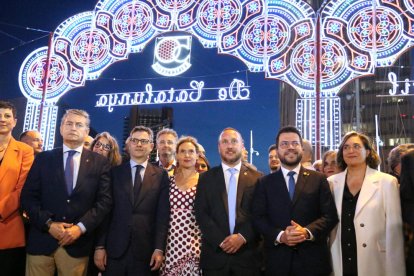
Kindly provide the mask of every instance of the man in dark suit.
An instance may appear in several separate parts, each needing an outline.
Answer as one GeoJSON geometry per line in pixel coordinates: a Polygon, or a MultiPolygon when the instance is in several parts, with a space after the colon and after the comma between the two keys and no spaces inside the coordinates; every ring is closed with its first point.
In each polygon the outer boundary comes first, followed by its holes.
{"type": "MultiPolygon", "coordinates": [[[[411,230],[414,229],[414,151],[410,151],[403,156],[401,160],[400,189],[403,222],[408,224],[410,226],[411,230]]],[[[407,257],[406,262],[407,275],[414,275],[414,248],[413,241],[412,239],[408,245],[408,253],[407,257]]]]}
{"type": "Polygon", "coordinates": [[[83,144],[84,137],[88,135],[90,122],[88,114],[84,111],[72,109],[67,110],[61,121],[60,132],[63,138],[63,147],[40,153],[36,157],[21,194],[21,205],[28,215],[31,224],[27,246],[27,275],[54,275],[56,267],[59,275],[85,275],[88,261],[89,254],[93,247],[94,235],[95,230],[110,210],[112,203],[109,172],[110,166],[106,159],[100,155],[84,149],[83,144]]]}
{"type": "Polygon", "coordinates": [[[251,203],[255,185],[261,175],[256,171],[246,167],[241,161],[244,145],[241,135],[237,130],[230,128],[225,128],[219,136],[218,147],[222,162],[221,166],[216,167],[200,175],[195,203],[195,214],[202,233],[201,266],[204,275],[209,276],[233,275],[242,276],[258,275],[260,268],[260,256],[258,250],[258,235],[253,229],[251,218],[251,203]]]}
{"type": "Polygon", "coordinates": [[[329,250],[327,244],[328,235],[338,221],[336,209],[326,178],[320,173],[303,168],[300,164],[303,150],[300,132],[294,127],[283,127],[276,136],[277,154],[281,162],[281,169],[260,179],[257,185],[253,201],[253,208],[254,226],[264,237],[264,243],[267,261],[266,266],[266,275],[329,275],[331,271],[329,250]]]}
{"type": "Polygon", "coordinates": [[[107,224],[103,225],[95,251],[95,263],[100,269],[105,271],[105,275],[151,275],[151,270],[155,271],[159,269],[162,263],[168,229],[170,207],[169,202],[169,179],[166,171],[159,167],[148,163],[148,156],[153,148],[153,131],[145,126],[137,126],[131,131],[128,146],[131,160],[112,169],[114,207],[107,224]]]}

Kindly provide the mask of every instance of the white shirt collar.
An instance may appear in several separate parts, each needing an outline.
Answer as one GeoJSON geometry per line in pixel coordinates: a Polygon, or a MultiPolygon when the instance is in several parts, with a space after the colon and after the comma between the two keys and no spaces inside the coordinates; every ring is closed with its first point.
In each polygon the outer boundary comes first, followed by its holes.
{"type": "Polygon", "coordinates": [[[63,152],[65,153],[71,150],[74,150],[79,153],[82,154],[83,148],[84,150],[83,144],[80,146],[74,149],[70,148],[64,144],[63,145],[63,152]]]}
{"type": "Polygon", "coordinates": [[[229,168],[235,168],[239,173],[241,168],[242,163],[241,160],[240,161],[236,166],[232,167],[231,167],[227,165],[222,162],[222,165],[221,163],[223,170],[224,171],[228,171],[229,168]]]}
{"type": "Polygon", "coordinates": [[[287,169],[282,166],[284,165],[281,165],[281,169],[284,177],[286,178],[288,173],[288,172],[292,171],[296,172],[296,175],[293,176],[298,176],[300,171],[301,166],[300,162],[294,169],[290,170],[287,169]]]}
{"type": "Polygon", "coordinates": [[[146,169],[148,163],[148,159],[144,162],[140,164],[136,163],[134,160],[130,159],[130,164],[131,168],[133,168],[137,165],[139,165],[143,166],[144,170],[146,169]]]}

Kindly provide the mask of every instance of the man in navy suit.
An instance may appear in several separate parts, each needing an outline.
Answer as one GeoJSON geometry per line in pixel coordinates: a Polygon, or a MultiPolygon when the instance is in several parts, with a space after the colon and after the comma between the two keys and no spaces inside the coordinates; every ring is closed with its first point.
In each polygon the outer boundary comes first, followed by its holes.
{"type": "Polygon", "coordinates": [[[90,122],[88,113],[81,110],[70,109],[66,111],[61,121],[60,132],[63,138],[63,147],[40,153],[36,157],[21,194],[21,206],[28,214],[31,225],[27,245],[27,268],[26,275],[44,276],[49,275],[54,275],[57,267],[58,275],[86,275],[89,254],[93,247],[94,235],[95,230],[109,212],[112,204],[110,184],[110,165],[104,157],[83,148],[84,137],[88,135],[90,122]]]}
{"type": "Polygon", "coordinates": [[[243,164],[242,159],[242,151],[244,147],[243,139],[238,131],[232,128],[225,128],[219,136],[218,146],[222,164],[200,175],[195,203],[195,214],[202,233],[201,260],[201,267],[203,271],[203,275],[220,276],[234,275],[241,276],[254,276],[260,274],[260,253],[258,249],[259,241],[259,235],[253,230],[251,211],[251,204],[255,185],[261,174],[243,164]]]}
{"type": "Polygon", "coordinates": [[[102,226],[95,251],[95,263],[99,269],[105,271],[105,275],[141,275],[151,275],[151,271],[159,270],[163,260],[163,253],[165,249],[168,228],[170,207],[169,202],[169,180],[166,170],[148,163],[148,157],[153,148],[153,131],[145,126],[136,126],[131,132],[127,146],[131,157],[130,161],[113,168],[111,172],[113,183],[113,193],[114,207],[108,221],[102,226]]]}
{"type": "Polygon", "coordinates": [[[253,201],[253,219],[255,228],[264,236],[264,243],[266,255],[266,275],[329,275],[331,271],[329,250],[327,244],[327,237],[338,221],[336,208],[326,178],[320,173],[306,169],[300,164],[303,150],[300,132],[294,127],[283,127],[276,136],[277,154],[281,162],[281,169],[260,179],[257,185],[253,201]]]}

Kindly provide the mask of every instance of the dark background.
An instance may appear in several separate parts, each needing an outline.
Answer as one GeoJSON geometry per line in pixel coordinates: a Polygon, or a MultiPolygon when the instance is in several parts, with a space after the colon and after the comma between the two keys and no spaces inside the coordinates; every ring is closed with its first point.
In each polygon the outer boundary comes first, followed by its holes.
{"type": "MultiPolygon", "coordinates": [[[[275,134],[279,128],[279,81],[265,79],[264,73],[249,73],[244,63],[231,56],[218,54],[216,49],[204,49],[194,36],[192,42],[191,68],[179,77],[166,78],[155,73],[151,67],[153,60],[154,40],[149,43],[142,53],[131,54],[128,59],[113,64],[103,72],[98,80],[87,81],[85,86],[71,90],[62,97],[59,103],[65,106],[83,109],[90,113],[92,121],[91,127],[98,132],[108,131],[115,136],[122,145],[122,129],[125,117],[129,115],[130,107],[115,107],[113,112],[109,113],[106,108],[94,107],[98,98],[95,94],[136,91],[144,91],[146,83],[151,83],[154,90],[169,90],[172,86],[176,89],[189,88],[190,80],[205,81],[205,87],[227,87],[235,77],[250,85],[250,101],[196,103],[142,106],[145,108],[160,108],[166,105],[173,108],[173,128],[181,135],[194,135],[206,149],[208,157],[213,166],[220,163],[217,147],[218,135],[223,128],[230,126],[239,130],[244,138],[246,149],[250,148],[250,130],[253,130],[254,148],[261,154],[254,157],[253,163],[263,172],[268,172],[267,159],[267,150],[270,144],[274,143],[275,134]]],[[[18,86],[18,73],[23,60],[34,50],[48,44],[48,32],[53,31],[61,22],[78,13],[95,9],[96,1],[85,0],[81,1],[55,0],[29,1],[25,0],[9,1],[0,11],[0,99],[12,100],[21,103],[19,107],[20,119],[16,128],[15,137],[21,132],[24,115],[25,100],[18,86]],[[42,31],[28,30],[24,27],[43,30],[42,31]]]]}

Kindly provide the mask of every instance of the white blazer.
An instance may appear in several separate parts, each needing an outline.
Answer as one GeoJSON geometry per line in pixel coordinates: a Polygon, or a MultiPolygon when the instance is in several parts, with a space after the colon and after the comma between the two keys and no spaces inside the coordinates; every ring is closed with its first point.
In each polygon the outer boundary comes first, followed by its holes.
{"type": "MultiPolygon", "coordinates": [[[[400,200],[397,180],[392,176],[367,167],[365,178],[359,196],[355,211],[354,224],[356,236],[358,275],[365,276],[405,276],[405,265],[403,235],[400,200]]],[[[347,170],[328,178],[335,202],[339,219],[339,224],[331,231],[330,241],[333,270],[335,276],[342,276],[341,227],[341,215],[343,194],[347,170]]]]}

